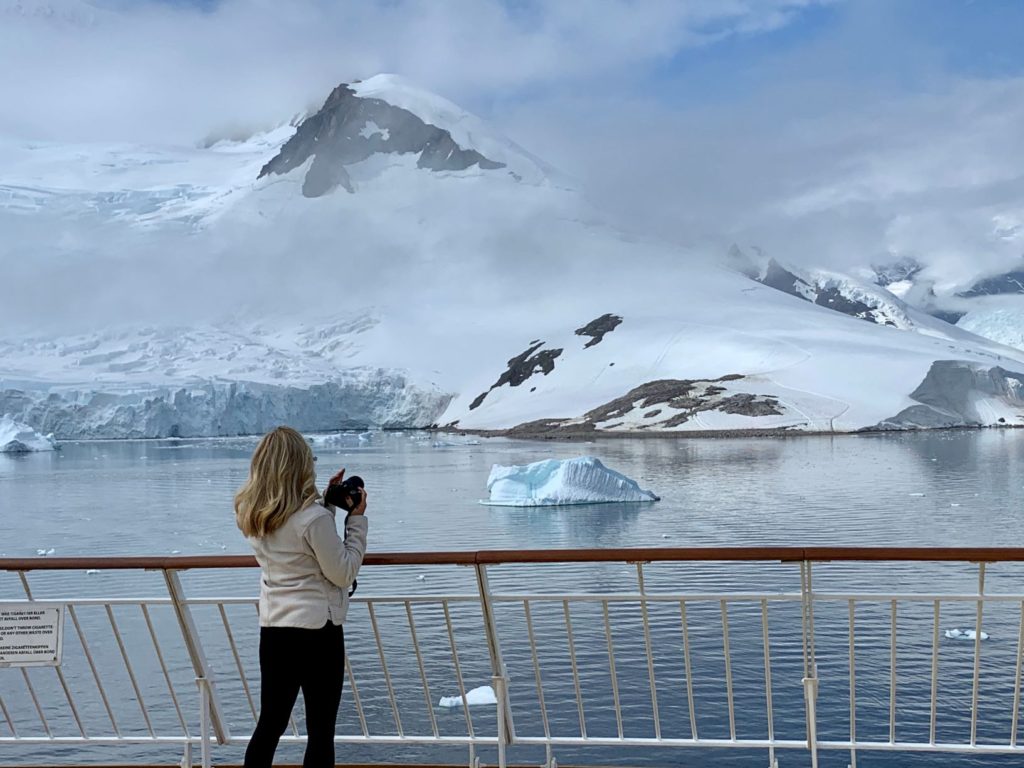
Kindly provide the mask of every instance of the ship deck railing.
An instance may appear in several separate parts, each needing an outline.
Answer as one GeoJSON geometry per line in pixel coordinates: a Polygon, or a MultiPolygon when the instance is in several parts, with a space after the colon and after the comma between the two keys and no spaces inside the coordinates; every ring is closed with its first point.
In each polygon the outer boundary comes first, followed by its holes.
{"type": "MultiPolygon", "coordinates": [[[[652,750],[762,750],[768,767],[783,765],[785,752],[805,753],[814,768],[823,752],[843,751],[854,768],[860,752],[1024,755],[1018,740],[1024,648],[1024,589],[986,590],[986,578],[997,571],[1000,585],[1018,585],[1024,548],[719,547],[579,549],[367,554],[345,632],[362,637],[356,655],[350,638],[342,712],[336,739],[338,746],[359,746],[380,765],[392,763],[396,745],[464,751],[459,764],[508,766],[519,755],[537,755],[553,768],[561,755],[592,749],[605,756],[652,750]],[[413,567],[428,583],[439,570],[459,567],[471,589],[434,593],[421,587],[402,594],[369,594],[376,568],[413,567]],[[947,667],[945,612],[972,618],[956,636],[960,674],[954,727],[942,722],[949,714],[940,680],[947,667]],[[949,569],[956,577],[927,580],[928,589],[906,590],[883,575],[896,565],[895,573],[949,569]],[[494,691],[492,706],[467,706],[467,693],[483,679],[494,691]],[[516,589],[491,587],[496,569],[523,567],[516,589]],[[576,586],[568,591],[543,574],[573,568],[576,586]],[[857,572],[875,568],[883,588],[864,589],[857,572]],[[991,659],[988,616],[998,613],[1001,631],[991,659]],[[452,694],[463,703],[442,712],[435,704],[439,694],[452,694]],[[735,589],[738,578],[716,578],[741,570],[754,583],[735,589]],[[577,586],[588,568],[600,576],[583,589],[577,586]],[[700,591],[680,589],[698,572],[700,591]],[[701,680],[703,665],[713,657],[715,673],[701,680]],[[827,664],[818,656],[827,636],[827,664]]],[[[63,612],[63,651],[60,663],[49,667],[0,666],[0,763],[54,763],[71,748],[102,748],[105,763],[125,764],[145,747],[162,756],[174,748],[182,766],[222,764],[248,742],[258,714],[257,597],[191,593],[184,584],[197,574],[259,568],[252,556],[0,558],[0,574],[20,584],[17,598],[0,598],[0,605],[55,606],[63,612]],[[134,573],[162,587],[155,595],[119,583],[116,596],[80,597],[47,594],[70,572],[134,573]]],[[[301,715],[293,717],[282,744],[304,743],[301,715]]]]}

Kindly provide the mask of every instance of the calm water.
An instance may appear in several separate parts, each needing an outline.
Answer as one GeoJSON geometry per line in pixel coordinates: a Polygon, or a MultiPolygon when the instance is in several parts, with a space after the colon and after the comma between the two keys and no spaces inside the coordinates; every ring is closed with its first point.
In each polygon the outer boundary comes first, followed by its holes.
{"type": "MultiPolygon", "coordinates": [[[[611,440],[585,444],[441,440],[417,434],[376,434],[367,442],[353,435],[316,449],[323,478],[342,465],[364,477],[370,490],[371,551],[573,547],[855,544],[934,546],[1017,546],[1024,540],[1024,432],[964,432],[907,435],[747,440],[611,440]],[[490,466],[591,454],[661,495],[658,503],[524,510],[480,506],[490,466]]],[[[234,525],[230,497],[244,479],[255,439],[78,443],[52,454],[0,458],[0,557],[30,556],[53,547],[55,555],[200,554],[248,553],[234,525]]],[[[859,736],[888,739],[890,607],[886,602],[860,605],[856,616],[859,736]]],[[[898,738],[927,739],[932,605],[905,604],[898,610],[898,738]]],[[[720,608],[714,601],[689,607],[697,723],[703,737],[728,737],[720,608]]],[[[986,612],[979,740],[1008,738],[1019,605],[986,612]]],[[[533,607],[549,726],[558,735],[578,735],[580,728],[562,603],[553,602],[533,607]]],[[[766,735],[763,650],[759,606],[745,603],[729,610],[739,736],[766,735]]],[[[615,735],[606,639],[599,606],[576,602],[571,609],[588,735],[615,735]]],[[[821,739],[848,737],[848,616],[845,602],[818,609],[821,739]]],[[[629,737],[655,735],[639,605],[625,602],[611,607],[618,676],[629,737]]],[[[776,736],[800,739],[803,723],[798,606],[777,604],[769,616],[776,736]]],[[[815,576],[817,588],[971,591],[977,584],[970,566],[882,566],[824,565],[815,576]]],[[[653,591],[798,590],[795,565],[709,566],[648,566],[648,588],[653,591]]],[[[690,736],[678,604],[651,608],[660,723],[664,736],[690,736]]],[[[491,574],[493,590],[509,593],[552,591],[636,591],[636,571],[625,563],[582,567],[500,567],[491,574]]],[[[405,731],[430,732],[404,606],[377,614],[405,731]]],[[[544,733],[521,603],[504,603],[498,609],[518,731],[523,736],[544,733]]],[[[395,730],[366,608],[359,605],[347,625],[350,655],[371,732],[395,730]]],[[[939,737],[963,739],[969,718],[972,644],[949,640],[941,644],[939,737]]],[[[367,568],[360,579],[360,594],[471,593],[475,587],[468,569],[367,568]]],[[[35,597],[165,594],[156,574],[32,574],[35,597]]],[[[177,723],[158,665],[139,609],[115,612],[145,697],[160,722],[177,723]]],[[[764,766],[766,753],[593,750],[555,752],[562,762],[764,766]]],[[[252,720],[218,613],[195,608],[237,733],[249,732],[252,720]]],[[[435,604],[414,610],[432,699],[458,692],[442,613],[435,604]]],[[[490,682],[477,606],[453,606],[452,615],[467,687],[490,682]]],[[[258,587],[254,570],[186,574],[188,594],[252,595],[258,587]]],[[[87,668],[65,665],[87,729],[109,731],[109,722],[87,668]]],[[[25,736],[40,730],[20,673],[0,669],[0,692],[25,736]]],[[[32,678],[54,723],[66,733],[77,732],[52,670],[33,670],[32,678]]],[[[83,608],[80,619],[95,654],[123,670],[106,615],[83,608]]],[[[1011,761],[947,756],[891,756],[861,753],[860,765],[1005,765],[1011,761]]],[[[463,750],[434,753],[411,745],[381,750],[339,749],[339,759],[464,759],[463,750]]],[[[245,667],[255,677],[255,614],[248,605],[228,610],[245,667]]],[[[122,675],[113,707],[124,732],[146,732],[128,678],[122,675]]],[[[195,707],[183,651],[171,642],[163,649],[188,718],[195,707]]],[[[174,751],[126,749],[89,755],[69,750],[61,759],[176,761],[174,751]]],[[[1019,592],[1024,569],[1001,565],[990,570],[989,591],[1019,592]]],[[[942,628],[973,627],[973,604],[943,604],[942,628]]],[[[435,712],[441,733],[465,732],[462,712],[435,712]]],[[[44,762],[59,755],[26,747],[0,762],[44,762]]],[[[360,727],[347,689],[339,729],[356,734],[360,727]]],[[[0,598],[22,598],[17,578],[0,573],[0,598]]],[[[150,619],[173,640],[173,617],[157,605],[150,619]]],[[[472,712],[477,731],[493,733],[493,709],[472,712]]],[[[782,752],[781,765],[808,765],[804,752],[782,752]]],[[[543,755],[521,747],[512,756],[518,762],[538,762],[543,755]]],[[[823,753],[822,765],[847,765],[848,753],[823,753]]],[[[69,635],[69,654],[82,656],[77,639],[69,635]]]]}

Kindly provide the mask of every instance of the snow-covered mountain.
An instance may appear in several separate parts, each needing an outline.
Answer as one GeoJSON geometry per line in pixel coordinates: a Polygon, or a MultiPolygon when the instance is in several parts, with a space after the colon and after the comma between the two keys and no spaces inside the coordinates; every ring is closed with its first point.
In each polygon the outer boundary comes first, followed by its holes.
{"type": "MultiPolygon", "coordinates": [[[[577,435],[598,432],[686,432],[782,429],[825,431],[1024,422],[1024,354],[929,317],[885,290],[841,275],[778,268],[746,276],[703,257],[611,229],[554,170],[458,107],[391,75],[335,88],[321,108],[296,124],[205,147],[60,146],[0,141],[0,225],[21,232],[20,223],[74,223],[73,236],[16,244],[41,260],[95,259],[96,310],[165,303],[162,284],[123,285],[121,269],[139,262],[174,266],[166,278],[182,282],[158,321],[91,324],[87,315],[73,332],[20,332],[0,340],[0,412],[59,438],[257,433],[284,421],[309,431],[360,425],[423,426],[434,423],[472,430],[511,430],[515,434],[577,435]],[[130,252],[109,254],[103,249],[113,225],[132,235],[130,252]]],[[[30,281],[11,261],[4,271],[30,281]]]]}

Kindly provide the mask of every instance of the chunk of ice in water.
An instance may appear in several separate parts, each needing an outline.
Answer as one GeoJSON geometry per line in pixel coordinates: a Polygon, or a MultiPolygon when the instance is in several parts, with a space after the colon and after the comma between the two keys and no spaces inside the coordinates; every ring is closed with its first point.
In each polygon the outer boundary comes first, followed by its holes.
{"type": "MultiPolygon", "coordinates": [[[[497,705],[496,696],[494,690],[491,686],[481,686],[466,692],[466,702],[469,706],[492,705],[497,705]]],[[[442,697],[439,702],[439,706],[449,708],[462,706],[463,702],[461,695],[442,697]]]]}
{"type": "Polygon", "coordinates": [[[659,497],[651,492],[640,488],[636,481],[606,467],[595,457],[586,456],[563,460],[550,459],[519,466],[493,465],[488,481],[489,499],[481,503],[499,506],[546,506],[624,502],[645,502],[658,501],[659,497]]]}
{"type": "MultiPolygon", "coordinates": [[[[949,639],[976,640],[976,630],[972,629],[962,630],[956,628],[944,631],[944,636],[949,639]]],[[[981,633],[981,640],[985,640],[989,639],[989,634],[983,631],[981,633]]]]}

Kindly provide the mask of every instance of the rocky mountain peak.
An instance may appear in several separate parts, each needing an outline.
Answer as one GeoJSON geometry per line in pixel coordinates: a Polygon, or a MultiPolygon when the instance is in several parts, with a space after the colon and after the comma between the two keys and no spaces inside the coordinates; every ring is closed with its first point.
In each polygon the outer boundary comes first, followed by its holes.
{"type": "Polygon", "coordinates": [[[347,168],[376,154],[418,154],[417,167],[434,171],[459,171],[475,166],[485,170],[505,169],[505,163],[487,157],[475,148],[460,145],[449,130],[426,121],[412,110],[397,106],[381,98],[360,95],[357,84],[341,84],[333,90],[319,111],[303,121],[294,135],[260,171],[259,178],[272,174],[286,174],[314,158],[303,180],[302,192],[305,197],[319,197],[340,186],[353,193],[354,188],[347,168]]]}

